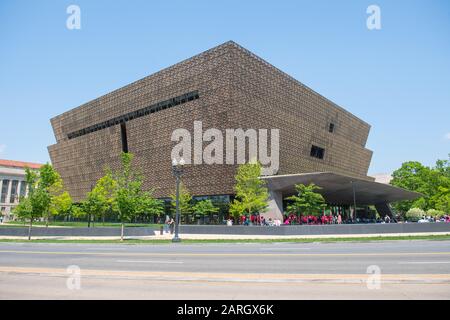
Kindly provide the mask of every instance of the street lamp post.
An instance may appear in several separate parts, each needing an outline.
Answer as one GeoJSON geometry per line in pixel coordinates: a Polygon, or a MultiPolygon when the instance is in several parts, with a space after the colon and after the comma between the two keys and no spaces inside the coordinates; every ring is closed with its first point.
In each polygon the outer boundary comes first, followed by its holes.
{"type": "Polygon", "coordinates": [[[357,211],[356,206],[356,193],[355,188],[354,181],[351,181],[353,194],[353,199],[354,209],[354,213],[352,218],[356,219],[356,215],[357,211]]]}
{"type": "Polygon", "coordinates": [[[172,167],[173,175],[175,176],[176,180],[176,207],[175,228],[175,234],[173,240],[172,238],[172,242],[181,242],[181,239],[179,237],[179,229],[180,213],[179,196],[179,192],[181,177],[183,173],[183,167],[185,163],[183,158],[182,158],[178,161],[175,159],[172,160],[172,167]]]}

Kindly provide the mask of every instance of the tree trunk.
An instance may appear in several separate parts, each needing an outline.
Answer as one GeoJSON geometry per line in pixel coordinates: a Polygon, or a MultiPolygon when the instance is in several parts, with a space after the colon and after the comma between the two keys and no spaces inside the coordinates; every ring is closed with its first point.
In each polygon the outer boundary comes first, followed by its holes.
{"type": "Polygon", "coordinates": [[[92,215],[88,214],[88,228],[90,228],[91,216],[92,215]]]}
{"type": "Polygon", "coordinates": [[[46,221],[46,228],[48,228],[49,222],[49,215],[47,212],[46,221]]]}
{"type": "Polygon", "coordinates": [[[30,221],[28,233],[28,240],[31,240],[31,235],[32,223],[33,219],[31,218],[30,217],[30,221]]]}
{"type": "Polygon", "coordinates": [[[121,237],[120,241],[123,241],[124,237],[124,224],[122,221],[121,226],[121,237]]]}

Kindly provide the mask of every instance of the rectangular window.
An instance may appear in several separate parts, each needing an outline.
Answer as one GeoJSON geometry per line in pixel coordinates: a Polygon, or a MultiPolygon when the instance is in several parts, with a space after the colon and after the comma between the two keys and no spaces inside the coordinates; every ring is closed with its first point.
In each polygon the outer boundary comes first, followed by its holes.
{"type": "Polygon", "coordinates": [[[0,200],[1,203],[6,203],[6,201],[9,185],[10,180],[3,180],[1,191],[1,195],[0,200]]]}
{"type": "Polygon", "coordinates": [[[330,133],[334,132],[335,125],[333,124],[335,123],[330,123],[329,125],[329,129],[328,129],[330,133]]]}
{"type": "Polygon", "coordinates": [[[26,189],[27,185],[26,181],[22,181],[21,183],[19,196],[22,197],[24,197],[26,194],[26,189]]]}
{"type": "Polygon", "coordinates": [[[324,150],[323,148],[313,145],[312,145],[311,149],[310,156],[313,157],[320,159],[323,159],[324,157],[325,148],[324,150]]]}
{"type": "Polygon", "coordinates": [[[9,198],[10,203],[15,203],[16,198],[17,194],[18,185],[19,181],[17,180],[13,180],[12,183],[10,198],[10,200],[9,198]]]}

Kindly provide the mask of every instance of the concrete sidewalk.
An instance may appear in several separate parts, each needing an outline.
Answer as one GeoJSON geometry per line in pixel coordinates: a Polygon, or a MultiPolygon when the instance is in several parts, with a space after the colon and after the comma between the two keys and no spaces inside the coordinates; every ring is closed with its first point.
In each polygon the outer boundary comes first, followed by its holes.
{"type": "MultiPolygon", "coordinates": [[[[179,235],[181,239],[197,240],[247,240],[252,239],[269,240],[292,239],[316,239],[339,238],[360,238],[397,237],[420,236],[450,235],[450,232],[432,232],[426,233],[423,232],[419,233],[393,233],[371,234],[353,234],[301,235],[235,235],[213,234],[181,234],[179,235]]],[[[79,236],[32,236],[32,240],[117,240],[121,238],[115,236],[97,236],[93,237],[79,236]]],[[[124,238],[128,240],[134,239],[141,240],[171,240],[174,235],[169,233],[165,233],[161,236],[159,231],[155,231],[155,235],[149,236],[125,236],[124,238]]],[[[0,236],[0,239],[27,240],[27,237],[19,236],[0,236]]]]}

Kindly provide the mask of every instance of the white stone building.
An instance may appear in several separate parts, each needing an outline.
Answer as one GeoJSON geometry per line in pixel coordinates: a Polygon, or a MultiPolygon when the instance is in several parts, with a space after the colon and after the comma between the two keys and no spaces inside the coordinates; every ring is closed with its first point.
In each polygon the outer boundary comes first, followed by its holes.
{"type": "Polygon", "coordinates": [[[385,173],[381,173],[379,174],[375,174],[371,176],[375,178],[375,182],[383,183],[385,184],[389,184],[392,179],[393,179],[392,175],[385,173]]]}
{"type": "Polygon", "coordinates": [[[3,222],[13,219],[12,210],[18,203],[21,196],[27,196],[28,189],[25,180],[25,168],[28,168],[37,170],[42,166],[41,164],[24,162],[19,161],[5,160],[0,159],[0,220],[3,222]]]}

